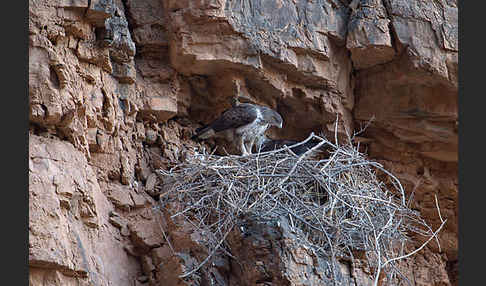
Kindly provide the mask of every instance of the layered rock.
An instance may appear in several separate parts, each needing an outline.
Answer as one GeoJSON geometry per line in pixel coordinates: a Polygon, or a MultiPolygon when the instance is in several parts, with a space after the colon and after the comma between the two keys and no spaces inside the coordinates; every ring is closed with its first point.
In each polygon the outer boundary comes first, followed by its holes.
{"type": "MultiPolygon", "coordinates": [[[[457,207],[458,193],[457,183],[458,139],[457,125],[458,113],[457,98],[458,94],[457,83],[457,5],[455,1],[418,2],[413,1],[382,1],[388,16],[392,45],[397,55],[389,61],[371,67],[359,69],[356,74],[356,102],[354,112],[354,119],[362,123],[373,118],[373,123],[364,135],[373,139],[368,148],[370,156],[381,160],[387,168],[395,173],[407,187],[409,192],[415,190],[415,205],[431,222],[436,229],[440,224],[435,206],[435,196],[437,196],[442,215],[449,220],[440,235],[440,250],[445,254],[447,263],[454,266],[457,262],[457,219],[458,211],[457,207]]],[[[435,243],[430,249],[439,252],[439,246],[435,243]]],[[[370,8],[366,5],[361,5],[356,11],[370,8]]],[[[369,51],[373,54],[372,50],[365,48],[361,52],[369,51]]],[[[455,275],[451,273],[452,281],[455,275]]]]}
{"type": "Polygon", "coordinates": [[[108,214],[113,208],[102,191],[95,174],[83,153],[76,149],[68,142],[31,135],[29,142],[29,249],[30,285],[109,285],[113,283],[119,285],[130,285],[140,269],[139,263],[123,250],[125,243],[115,227],[110,224],[108,214]]]}
{"type": "Polygon", "coordinates": [[[317,1],[311,2],[266,1],[262,2],[231,1],[165,1],[169,20],[170,56],[172,66],[184,75],[197,78],[189,82],[199,96],[191,101],[191,117],[204,123],[214,118],[214,114],[204,115],[209,107],[214,109],[216,114],[229,107],[228,98],[235,95],[235,83],[240,84],[242,94],[250,98],[250,101],[267,105],[276,109],[285,119],[283,130],[272,130],[280,136],[304,138],[313,130],[327,130],[332,128],[337,113],[344,122],[339,131],[352,130],[353,125],[351,114],[354,102],[351,79],[351,61],[345,48],[346,24],[349,10],[340,2],[317,1]],[[310,120],[298,121],[301,116],[305,116],[310,120]]]}
{"type": "MultiPolygon", "coordinates": [[[[403,264],[403,272],[414,285],[451,285],[457,282],[457,34],[457,1],[356,0],[352,1],[228,1],[80,0],[58,1],[29,1],[29,112],[30,128],[29,157],[29,264],[31,285],[193,285],[212,281],[219,285],[251,285],[268,283],[268,277],[289,285],[324,280],[314,256],[292,243],[291,235],[274,227],[254,226],[252,236],[244,238],[236,233],[231,237],[232,252],[242,261],[243,272],[238,272],[230,259],[221,252],[199,280],[181,279],[177,276],[190,270],[204,259],[207,251],[198,244],[199,234],[174,226],[168,216],[152,209],[162,188],[155,169],[169,167],[182,159],[191,148],[200,144],[189,140],[195,127],[212,120],[231,103],[229,99],[239,92],[246,100],[275,108],[284,117],[284,128],[266,133],[273,138],[304,139],[311,131],[331,135],[337,118],[340,133],[357,131],[372,118],[370,126],[357,138],[369,154],[398,176],[409,193],[414,189],[414,206],[436,229],[440,224],[436,210],[435,194],[447,224],[439,236],[440,248],[435,242],[403,264]]],[[[372,274],[359,265],[344,265],[342,279],[352,284],[367,285],[372,274]]],[[[426,238],[416,237],[417,245],[426,238]]],[[[218,140],[217,145],[229,146],[218,140]]]]}

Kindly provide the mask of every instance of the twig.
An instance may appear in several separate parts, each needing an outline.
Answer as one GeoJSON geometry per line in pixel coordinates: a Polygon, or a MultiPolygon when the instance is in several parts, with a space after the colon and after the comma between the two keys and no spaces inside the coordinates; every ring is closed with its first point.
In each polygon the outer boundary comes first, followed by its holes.
{"type": "MultiPolygon", "coordinates": [[[[203,267],[219,249],[230,255],[231,246],[224,243],[233,226],[243,224],[243,217],[258,221],[278,221],[288,217],[290,228],[299,243],[312,249],[317,255],[328,258],[330,275],[335,278],[339,269],[338,258],[353,260],[353,250],[365,251],[370,267],[376,269],[375,283],[383,272],[391,279],[397,272],[394,261],[408,257],[402,251],[396,253],[392,246],[398,243],[404,245],[411,234],[430,235],[438,240],[436,235],[442,226],[435,233],[416,211],[410,209],[411,200],[406,198],[404,189],[397,177],[377,163],[368,159],[350,142],[337,143],[338,119],[337,116],[334,131],[335,142],[328,141],[325,137],[312,134],[301,142],[272,151],[255,153],[248,156],[220,156],[203,151],[196,151],[183,162],[167,170],[158,170],[165,184],[159,187],[164,195],[160,197],[160,204],[175,202],[178,206],[177,210],[168,210],[170,217],[192,226],[195,232],[204,232],[207,238],[199,243],[210,252],[197,267],[180,276],[188,277],[203,267]],[[316,138],[320,142],[299,157],[291,149],[316,138]],[[331,155],[327,159],[309,155],[325,145],[331,155]],[[393,184],[386,184],[378,179],[378,173],[390,179],[393,184]]],[[[443,222],[436,197],[439,219],[443,222]]],[[[172,249],[164,230],[161,231],[172,249]]]]}

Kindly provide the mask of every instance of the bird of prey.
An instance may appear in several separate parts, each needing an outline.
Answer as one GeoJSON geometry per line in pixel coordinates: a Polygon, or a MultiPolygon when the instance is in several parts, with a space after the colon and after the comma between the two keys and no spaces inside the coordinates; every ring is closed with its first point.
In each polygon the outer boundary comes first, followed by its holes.
{"type": "MultiPolygon", "coordinates": [[[[282,139],[272,139],[265,136],[265,134],[258,137],[255,146],[256,151],[263,152],[271,151],[283,148],[285,146],[291,146],[296,144],[301,141],[282,139]]],[[[290,148],[295,154],[299,156],[312,148],[321,142],[321,141],[313,138],[305,143],[294,147],[290,148]]]]}
{"type": "Polygon", "coordinates": [[[233,143],[240,151],[242,156],[251,154],[256,138],[263,134],[269,127],[274,126],[282,129],[283,120],[280,114],[268,107],[246,103],[237,103],[231,108],[225,111],[215,120],[206,126],[196,129],[195,134],[192,138],[205,139],[212,137],[222,137],[233,143]]]}

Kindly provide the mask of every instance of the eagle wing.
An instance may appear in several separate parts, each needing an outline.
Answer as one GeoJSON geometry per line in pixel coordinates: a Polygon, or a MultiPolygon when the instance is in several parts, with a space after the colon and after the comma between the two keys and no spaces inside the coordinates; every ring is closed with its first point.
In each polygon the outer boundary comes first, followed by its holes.
{"type": "Polygon", "coordinates": [[[231,108],[227,110],[219,117],[211,123],[201,128],[197,129],[195,137],[204,137],[206,133],[211,131],[215,133],[230,129],[234,129],[251,123],[257,119],[258,115],[257,106],[250,104],[241,104],[231,108]]]}
{"type": "MultiPolygon", "coordinates": [[[[260,151],[263,152],[271,151],[282,148],[285,146],[291,146],[296,144],[300,142],[295,140],[289,140],[281,139],[279,140],[270,140],[264,143],[260,151]]],[[[303,144],[290,148],[296,155],[300,155],[311,149],[315,146],[321,142],[313,139],[303,144]]],[[[321,147],[321,152],[322,150],[326,151],[325,147],[321,147]]]]}
{"type": "Polygon", "coordinates": [[[264,143],[260,151],[262,152],[271,151],[282,148],[286,145],[286,146],[290,146],[295,144],[299,142],[294,140],[288,140],[282,139],[280,140],[270,140],[264,143]]]}
{"type": "Polygon", "coordinates": [[[224,131],[224,130],[237,128],[251,123],[258,117],[257,107],[253,105],[249,104],[241,104],[226,111],[217,119],[210,124],[210,127],[216,132],[224,131]]]}

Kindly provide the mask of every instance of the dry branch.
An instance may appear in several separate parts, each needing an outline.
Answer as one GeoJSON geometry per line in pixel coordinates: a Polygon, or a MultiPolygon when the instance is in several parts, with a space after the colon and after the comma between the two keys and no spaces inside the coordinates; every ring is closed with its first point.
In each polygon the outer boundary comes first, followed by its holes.
{"type": "Polygon", "coordinates": [[[297,156],[287,147],[272,151],[243,156],[220,156],[197,151],[184,162],[167,171],[158,170],[168,183],[163,186],[162,206],[175,201],[181,208],[175,211],[171,218],[180,217],[192,224],[198,231],[209,233],[204,244],[210,254],[197,268],[180,276],[186,277],[201,268],[217,250],[222,248],[230,254],[230,250],[225,241],[226,235],[246,219],[262,221],[277,221],[288,218],[289,224],[301,243],[313,249],[317,255],[329,258],[333,262],[331,273],[338,269],[337,264],[340,259],[354,260],[353,252],[362,252],[367,256],[369,265],[376,275],[375,286],[381,271],[385,272],[390,281],[399,275],[395,262],[412,254],[404,254],[402,245],[408,242],[411,234],[417,233],[435,237],[440,228],[434,233],[417,212],[410,209],[402,186],[397,178],[379,164],[368,159],[351,144],[345,145],[334,144],[325,138],[312,134],[305,140],[292,146],[298,146],[314,138],[320,140],[319,144],[301,156],[297,156]],[[315,154],[324,145],[331,155],[324,159],[316,159],[315,154]],[[378,179],[378,174],[388,177],[392,183],[386,184],[378,179]]]}

